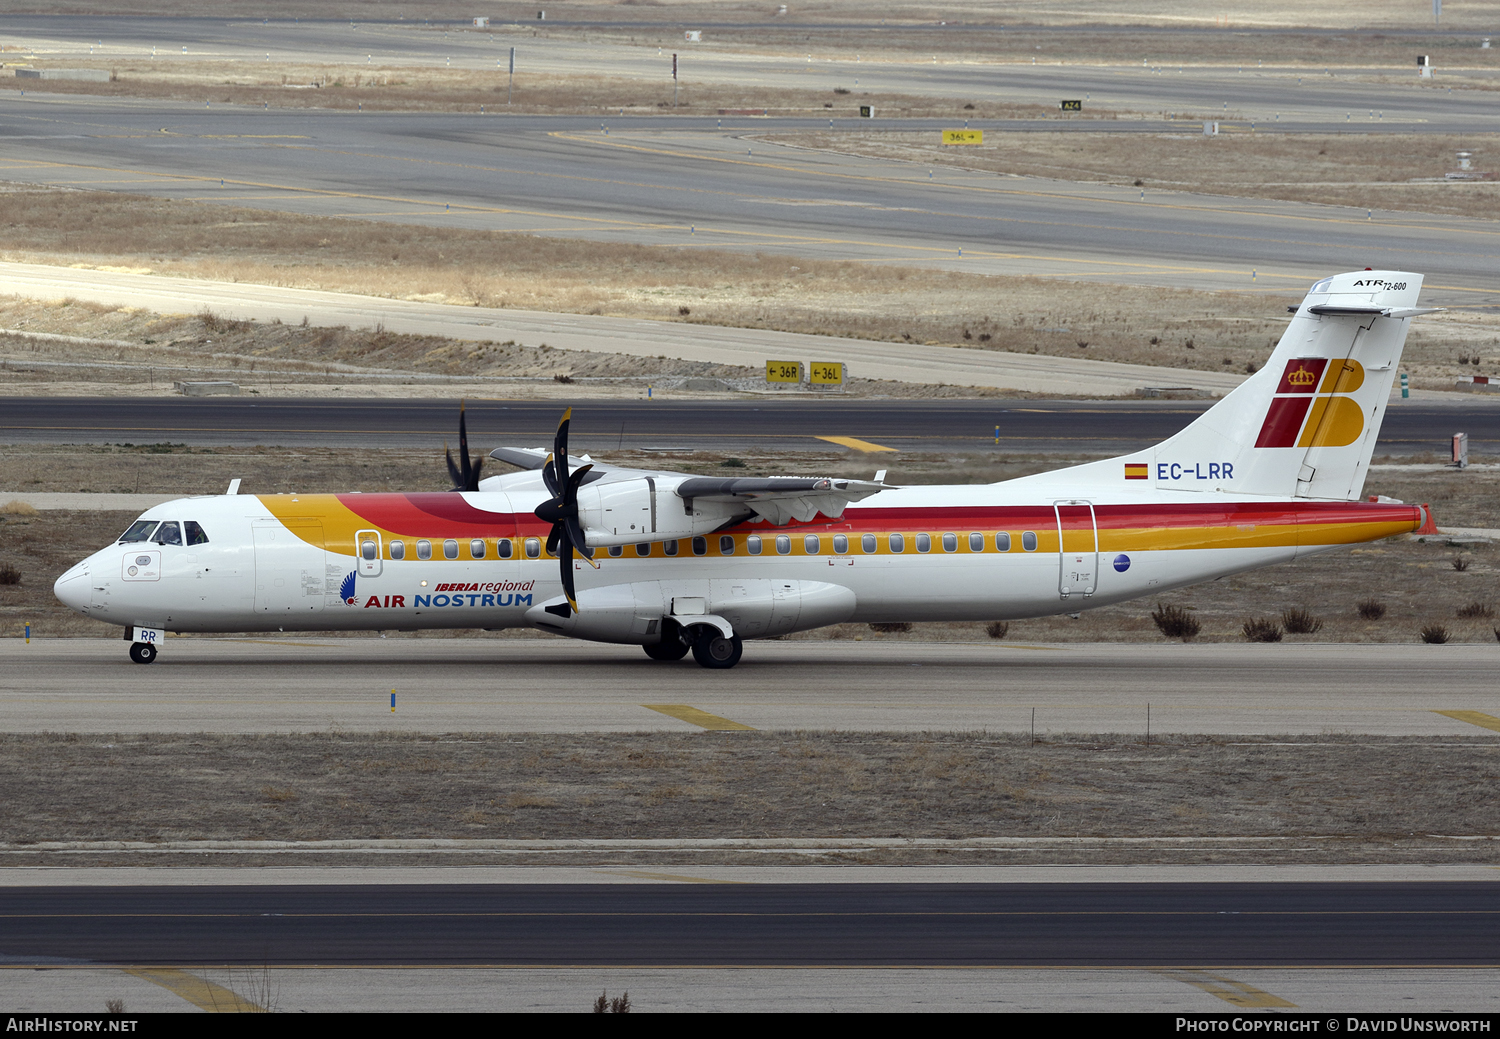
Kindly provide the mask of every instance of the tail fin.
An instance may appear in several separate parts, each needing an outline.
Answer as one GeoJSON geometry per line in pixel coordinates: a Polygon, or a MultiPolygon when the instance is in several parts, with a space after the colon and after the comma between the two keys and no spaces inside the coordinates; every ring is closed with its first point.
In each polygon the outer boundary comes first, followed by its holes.
{"type": "MultiPolygon", "coordinates": [[[[1272,496],[1353,500],[1359,498],[1413,315],[1432,312],[1416,307],[1422,275],[1385,271],[1363,271],[1336,275],[1313,284],[1266,366],[1182,431],[1150,451],[1148,475],[1160,490],[1209,490],[1272,496]]],[[[1141,479],[1140,460],[1134,457],[1134,479],[1141,479]]]]}

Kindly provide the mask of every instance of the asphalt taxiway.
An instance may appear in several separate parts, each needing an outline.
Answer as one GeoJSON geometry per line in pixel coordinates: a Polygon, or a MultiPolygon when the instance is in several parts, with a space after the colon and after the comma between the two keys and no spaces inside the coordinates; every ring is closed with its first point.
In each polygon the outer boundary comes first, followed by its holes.
{"type": "Polygon", "coordinates": [[[1149,721],[1152,733],[1478,735],[1500,731],[1500,690],[1494,682],[1497,647],[1480,645],[1057,644],[800,641],[752,643],[734,671],[709,674],[691,662],[653,663],[638,649],[552,639],[308,638],[272,634],[252,640],[168,639],[155,664],[133,665],[119,639],[0,641],[0,709],[9,732],[292,732],[296,731],[513,732],[701,731],[727,721],[734,728],[783,730],[1027,732],[1034,723],[1037,734],[1108,733],[1144,735],[1149,721]]]}
{"type": "MultiPolygon", "coordinates": [[[[605,458],[617,450],[800,451],[845,448],[878,456],[882,450],[1065,454],[1125,453],[1167,440],[1203,413],[1209,401],[786,400],[769,397],[746,400],[587,400],[577,403],[571,427],[571,449],[605,458]]],[[[172,443],[196,446],[293,446],[437,448],[455,435],[459,400],[421,399],[0,397],[0,439],[10,443],[172,443]]],[[[1394,400],[1383,421],[1375,454],[1447,453],[1454,431],[1466,431],[1474,453],[1500,451],[1500,399],[1450,395],[1446,399],[1394,400]]],[[[549,400],[467,399],[467,429],[475,452],[498,446],[549,446],[564,404],[549,400]]]]}

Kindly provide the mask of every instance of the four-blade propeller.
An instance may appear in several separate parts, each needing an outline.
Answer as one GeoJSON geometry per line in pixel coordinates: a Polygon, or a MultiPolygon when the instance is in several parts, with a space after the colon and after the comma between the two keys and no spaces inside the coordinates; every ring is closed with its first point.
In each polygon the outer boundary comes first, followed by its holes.
{"type": "Polygon", "coordinates": [[[535,515],[553,525],[547,541],[547,552],[556,554],[559,560],[562,586],[570,607],[574,612],[578,611],[573,570],[575,552],[592,561],[594,553],[587,545],[578,518],[577,491],[593,464],[586,464],[570,474],[568,466],[567,441],[571,412],[570,408],[565,411],[556,433],[553,450],[542,470],[543,481],[554,497],[535,509],[535,515]]]}

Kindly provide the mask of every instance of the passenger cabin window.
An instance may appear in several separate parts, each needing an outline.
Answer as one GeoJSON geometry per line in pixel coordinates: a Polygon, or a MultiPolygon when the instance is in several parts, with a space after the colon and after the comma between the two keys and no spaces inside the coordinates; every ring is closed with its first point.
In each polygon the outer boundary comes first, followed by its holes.
{"type": "Polygon", "coordinates": [[[919,553],[926,553],[931,551],[932,544],[930,535],[924,533],[916,534],[916,548],[919,553]]]}
{"type": "Polygon", "coordinates": [[[944,533],[942,536],[942,544],[944,552],[955,552],[957,549],[957,538],[955,534],[951,533],[944,533]]]}
{"type": "Polygon", "coordinates": [[[147,541],[158,525],[159,521],[151,520],[138,520],[132,524],[120,538],[120,543],[137,543],[147,541]]]}
{"type": "Polygon", "coordinates": [[[497,542],[497,555],[503,559],[508,559],[512,557],[513,553],[513,545],[511,539],[502,539],[497,542]]]}
{"type": "Polygon", "coordinates": [[[484,559],[486,555],[486,544],[484,540],[480,539],[472,539],[470,542],[470,554],[472,559],[484,559]]]}
{"type": "Polygon", "coordinates": [[[678,554],[679,548],[679,543],[675,540],[663,543],[664,554],[668,556],[674,556],[678,554]]]}
{"type": "Polygon", "coordinates": [[[391,541],[388,546],[391,560],[403,560],[405,557],[405,544],[401,541],[391,541]]]}
{"type": "Polygon", "coordinates": [[[1036,533],[1032,531],[1027,531],[1022,533],[1022,544],[1023,550],[1029,552],[1036,551],[1038,543],[1036,533]]]}
{"type": "Polygon", "coordinates": [[[969,548],[971,552],[983,552],[984,548],[984,536],[979,533],[971,533],[969,536],[969,548]]]}
{"type": "Polygon", "coordinates": [[[187,545],[191,546],[209,543],[209,538],[201,526],[196,521],[185,521],[184,528],[187,545]]]}
{"type": "Polygon", "coordinates": [[[372,561],[378,558],[378,544],[373,540],[366,539],[361,542],[360,549],[360,553],[362,558],[367,561],[372,561]]]}
{"type": "Polygon", "coordinates": [[[833,549],[836,554],[843,554],[848,552],[848,538],[844,535],[840,534],[833,537],[833,549]]]}
{"type": "Polygon", "coordinates": [[[735,542],[733,536],[727,535],[722,535],[719,540],[719,550],[721,555],[733,555],[735,550],[735,542]]]}
{"type": "Polygon", "coordinates": [[[432,557],[432,549],[431,542],[427,540],[418,540],[416,543],[416,552],[418,560],[430,560],[432,557]]]}
{"type": "Polygon", "coordinates": [[[997,551],[1002,552],[1007,552],[1011,551],[1011,535],[1007,532],[998,532],[995,536],[995,542],[997,551]]]}
{"type": "Polygon", "coordinates": [[[692,538],[692,550],[694,555],[698,556],[702,556],[706,554],[707,548],[706,538],[701,536],[692,538]]]}
{"type": "Polygon", "coordinates": [[[456,540],[452,539],[446,539],[443,545],[443,552],[445,559],[454,560],[458,558],[458,544],[456,540]]]}
{"type": "Polygon", "coordinates": [[[804,538],[804,548],[807,555],[817,555],[820,551],[820,539],[818,535],[806,535],[804,538]]]}
{"type": "Polygon", "coordinates": [[[861,547],[863,552],[872,554],[878,551],[878,538],[873,534],[863,534],[861,540],[861,547]]]}
{"type": "Polygon", "coordinates": [[[635,546],[637,556],[642,557],[647,557],[651,555],[652,546],[651,543],[640,543],[635,546]]]}
{"type": "Polygon", "coordinates": [[[746,543],[747,549],[747,553],[751,555],[759,555],[762,551],[762,539],[757,535],[748,535],[746,543]]]}
{"type": "Polygon", "coordinates": [[[526,538],[524,544],[525,554],[527,558],[534,559],[539,558],[541,546],[539,538],[526,538]]]}
{"type": "Polygon", "coordinates": [[[623,553],[623,546],[610,546],[607,550],[609,556],[619,558],[623,553]]]}
{"type": "Polygon", "coordinates": [[[905,542],[904,535],[900,534],[890,534],[888,540],[889,548],[892,553],[900,553],[904,552],[905,542]]]}
{"type": "Polygon", "coordinates": [[[162,523],[150,540],[161,545],[182,545],[181,531],[178,522],[169,521],[162,523]]]}
{"type": "Polygon", "coordinates": [[[776,549],[778,554],[788,554],[790,551],[790,538],[786,535],[778,535],[776,538],[776,549]]]}

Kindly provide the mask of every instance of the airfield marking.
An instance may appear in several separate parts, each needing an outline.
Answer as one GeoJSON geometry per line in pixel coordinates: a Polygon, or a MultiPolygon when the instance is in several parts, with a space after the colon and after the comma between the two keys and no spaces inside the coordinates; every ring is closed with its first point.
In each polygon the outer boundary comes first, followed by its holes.
{"type": "Polygon", "coordinates": [[[1474,711],[1463,711],[1435,711],[1434,713],[1491,730],[1500,731],[1500,718],[1485,713],[1474,711]]]}
{"type": "Polygon", "coordinates": [[[172,992],[205,1012],[214,1013],[267,1013],[266,1008],[249,1000],[230,990],[186,971],[173,968],[125,968],[123,973],[148,981],[172,992]]]}
{"type": "Polygon", "coordinates": [[[659,705],[645,704],[644,707],[710,731],[757,731],[753,727],[702,711],[688,705],[659,705]]]}
{"type": "Polygon", "coordinates": [[[1297,1008],[1294,1004],[1250,985],[1201,970],[1157,971],[1162,976],[1194,986],[1235,1006],[1247,1008],[1297,1008]]]}
{"type": "Polygon", "coordinates": [[[817,436],[816,439],[832,443],[864,453],[896,452],[898,449],[847,436],[817,436]]]}

